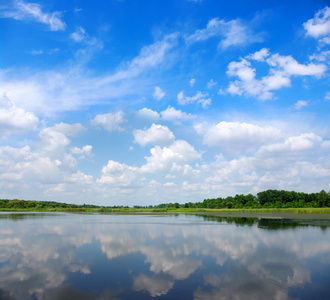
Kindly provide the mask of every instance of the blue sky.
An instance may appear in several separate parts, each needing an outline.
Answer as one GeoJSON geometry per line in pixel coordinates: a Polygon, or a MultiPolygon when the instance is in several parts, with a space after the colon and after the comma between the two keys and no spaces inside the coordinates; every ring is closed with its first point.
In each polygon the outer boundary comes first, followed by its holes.
{"type": "Polygon", "coordinates": [[[6,1],[1,3],[1,112],[1,140],[0,147],[1,197],[105,205],[145,205],[172,202],[180,203],[201,201],[206,198],[259,192],[268,189],[281,189],[309,192],[330,191],[330,90],[329,85],[330,31],[330,8],[325,1],[274,1],[213,1],[209,0],[143,1],[6,1]]]}

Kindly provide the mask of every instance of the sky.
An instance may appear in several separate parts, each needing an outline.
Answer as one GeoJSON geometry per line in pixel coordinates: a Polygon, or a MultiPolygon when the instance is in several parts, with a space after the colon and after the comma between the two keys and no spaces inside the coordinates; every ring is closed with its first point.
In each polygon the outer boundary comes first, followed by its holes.
{"type": "Polygon", "coordinates": [[[0,110],[0,198],[51,201],[112,206],[117,205],[153,205],[172,202],[198,202],[208,198],[233,196],[237,194],[254,194],[269,189],[275,189],[311,193],[330,189],[330,4],[322,0],[291,1],[197,0],[47,1],[3,0],[0,6],[1,57],[0,110]]]}

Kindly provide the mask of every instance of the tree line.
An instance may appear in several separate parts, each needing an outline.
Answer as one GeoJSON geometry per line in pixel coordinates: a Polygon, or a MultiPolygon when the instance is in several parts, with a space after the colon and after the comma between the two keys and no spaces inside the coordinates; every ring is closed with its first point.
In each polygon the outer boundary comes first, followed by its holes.
{"type": "Polygon", "coordinates": [[[219,197],[219,198],[206,199],[202,202],[191,203],[191,202],[183,204],[175,203],[161,204],[154,207],[156,208],[197,208],[220,209],[229,209],[233,208],[238,209],[242,208],[247,209],[270,208],[291,208],[330,207],[330,192],[328,193],[323,190],[318,193],[314,193],[306,194],[308,193],[270,189],[259,193],[255,196],[251,194],[246,195],[238,194],[234,197],[230,196],[223,198],[219,197]]]}
{"type": "Polygon", "coordinates": [[[1,199],[0,202],[0,209],[23,209],[30,210],[28,209],[35,210],[43,210],[47,209],[54,210],[82,210],[85,208],[99,208],[99,206],[93,205],[83,205],[69,204],[51,201],[46,201],[24,200],[20,200],[16,199],[12,200],[6,199],[1,199]]]}
{"type": "Polygon", "coordinates": [[[107,211],[113,209],[167,209],[191,208],[196,209],[240,209],[277,208],[297,208],[330,207],[330,192],[326,193],[323,189],[321,192],[308,194],[307,193],[281,190],[274,190],[270,189],[259,193],[255,196],[251,194],[246,195],[238,194],[234,197],[230,196],[223,198],[218,198],[206,199],[201,202],[189,202],[184,204],[174,203],[166,203],[153,206],[154,205],[143,206],[135,205],[131,208],[127,206],[101,206],[86,204],[81,205],[73,204],[69,204],[51,201],[39,201],[0,199],[0,210],[47,210],[86,211],[90,210],[107,211]]]}

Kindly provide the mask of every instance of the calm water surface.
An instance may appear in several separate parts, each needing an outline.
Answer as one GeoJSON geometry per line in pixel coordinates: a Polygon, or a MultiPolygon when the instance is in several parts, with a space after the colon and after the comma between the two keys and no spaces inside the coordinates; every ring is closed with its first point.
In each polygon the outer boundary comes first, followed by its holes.
{"type": "Polygon", "coordinates": [[[0,213],[0,299],[172,299],[330,299],[330,227],[305,226],[292,223],[253,219],[241,219],[209,218],[198,216],[174,215],[136,215],[45,213],[17,214],[0,213]]]}

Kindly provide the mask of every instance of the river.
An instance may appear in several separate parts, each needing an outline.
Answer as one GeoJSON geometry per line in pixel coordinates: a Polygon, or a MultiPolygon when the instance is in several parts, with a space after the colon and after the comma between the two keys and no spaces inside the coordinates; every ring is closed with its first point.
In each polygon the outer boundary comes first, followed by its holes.
{"type": "Polygon", "coordinates": [[[153,214],[19,213],[0,213],[0,299],[80,299],[266,299],[330,299],[330,226],[323,226],[302,224],[291,220],[254,218],[223,218],[212,216],[153,214]]]}

